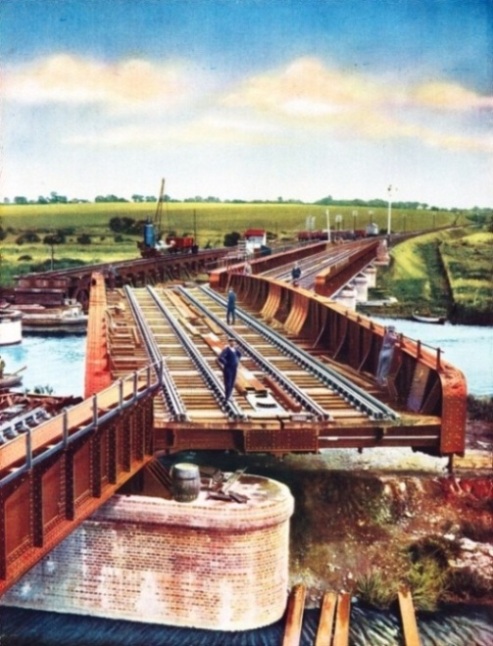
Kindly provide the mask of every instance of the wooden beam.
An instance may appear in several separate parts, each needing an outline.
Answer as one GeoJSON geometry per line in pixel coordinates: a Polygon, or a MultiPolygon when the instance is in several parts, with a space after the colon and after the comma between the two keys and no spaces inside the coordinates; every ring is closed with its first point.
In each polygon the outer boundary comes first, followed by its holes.
{"type": "Polygon", "coordinates": [[[398,592],[398,596],[404,635],[405,646],[421,646],[412,597],[411,593],[407,587],[401,586],[398,592]]]}
{"type": "Polygon", "coordinates": [[[321,610],[316,638],[314,646],[330,646],[332,641],[334,617],[337,601],[337,595],[333,592],[326,592],[323,597],[322,601],[321,610]]]}
{"type": "Polygon", "coordinates": [[[282,646],[299,646],[301,634],[303,613],[305,601],[306,591],[305,587],[302,585],[296,585],[292,590],[289,598],[286,619],[286,623],[284,636],[282,646]]]}
{"type": "Polygon", "coordinates": [[[333,644],[333,646],[348,646],[349,642],[349,631],[350,609],[350,597],[349,593],[342,593],[338,595],[337,606],[336,621],[333,644]]]}

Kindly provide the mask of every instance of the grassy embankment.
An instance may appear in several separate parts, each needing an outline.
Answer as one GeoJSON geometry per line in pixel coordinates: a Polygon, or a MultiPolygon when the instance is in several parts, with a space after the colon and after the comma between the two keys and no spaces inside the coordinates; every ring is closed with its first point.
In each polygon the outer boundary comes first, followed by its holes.
{"type": "MultiPolygon", "coordinates": [[[[109,228],[110,219],[117,216],[143,221],[154,217],[155,203],[91,203],[87,204],[0,205],[0,225],[8,234],[1,244],[2,259],[0,281],[5,286],[12,284],[13,276],[33,271],[50,268],[52,247],[42,242],[45,235],[61,230],[69,231],[65,243],[53,247],[55,266],[119,261],[139,257],[136,244],[142,237],[124,234],[117,236],[109,228]],[[19,235],[28,231],[36,232],[41,242],[16,244],[19,235]],[[81,234],[91,235],[91,244],[81,245],[76,240],[81,234]]],[[[308,216],[315,218],[314,228],[321,229],[327,226],[326,207],[318,205],[277,203],[273,204],[181,203],[163,204],[162,226],[165,231],[173,231],[179,235],[196,233],[199,247],[222,247],[225,234],[234,231],[242,233],[250,227],[267,229],[271,243],[275,240],[281,242],[295,239],[298,231],[305,229],[308,216]]],[[[466,216],[451,213],[393,209],[392,226],[394,231],[424,230],[449,224],[455,221],[464,222],[466,216]]],[[[336,216],[341,215],[340,229],[364,228],[369,222],[376,222],[383,230],[387,226],[387,212],[385,208],[376,209],[331,206],[329,210],[333,231],[336,216]]]]}
{"type": "Polygon", "coordinates": [[[452,229],[452,230],[430,233],[405,241],[391,250],[391,263],[388,268],[379,271],[377,288],[370,297],[378,297],[393,295],[399,300],[397,304],[386,307],[382,313],[392,316],[409,316],[415,311],[423,315],[437,315],[446,316],[454,323],[491,325],[493,321],[493,279],[491,268],[493,253],[493,233],[468,229],[452,229]]]}

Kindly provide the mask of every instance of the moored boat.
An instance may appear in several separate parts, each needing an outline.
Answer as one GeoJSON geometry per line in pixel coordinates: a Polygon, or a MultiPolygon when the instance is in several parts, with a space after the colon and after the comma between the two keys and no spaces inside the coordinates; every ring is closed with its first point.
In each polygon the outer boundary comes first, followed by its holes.
{"type": "Polygon", "coordinates": [[[19,386],[22,382],[22,377],[18,373],[14,373],[10,374],[6,373],[0,378],[0,391],[2,391],[19,386]]]}
{"type": "Polygon", "coordinates": [[[27,304],[14,306],[20,311],[22,317],[22,327],[25,332],[85,332],[87,325],[88,316],[83,312],[82,305],[76,301],[66,301],[63,306],[55,307],[47,307],[37,304],[27,304]]]}
{"type": "Polygon", "coordinates": [[[17,309],[8,309],[0,310],[0,346],[12,345],[20,343],[22,340],[22,317],[21,312],[17,309]]]}
{"type": "Polygon", "coordinates": [[[426,316],[420,315],[414,312],[412,315],[412,319],[419,322],[423,323],[436,324],[443,324],[447,321],[445,316],[426,316]]]}

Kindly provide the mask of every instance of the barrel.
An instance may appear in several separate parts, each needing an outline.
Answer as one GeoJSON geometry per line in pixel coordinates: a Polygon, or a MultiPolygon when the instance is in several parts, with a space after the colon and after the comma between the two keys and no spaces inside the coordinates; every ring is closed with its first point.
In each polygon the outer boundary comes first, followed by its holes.
{"type": "Polygon", "coordinates": [[[200,478],[199,469],[197,465],[190,463],[178,463],[172,467],[171,471],[172,485],[172,491],[174,500],[181,502],[191,502],[197,499],[200,491],[200,478]]]}

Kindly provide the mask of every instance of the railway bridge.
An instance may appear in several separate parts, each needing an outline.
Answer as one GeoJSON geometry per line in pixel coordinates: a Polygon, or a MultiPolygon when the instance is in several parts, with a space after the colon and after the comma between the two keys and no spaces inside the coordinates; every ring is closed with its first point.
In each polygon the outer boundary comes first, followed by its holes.
{"type": "Polygon", "coordinates": [[[384,327],[335,302],[320,292],[333,293],[345,283],[351,264],[355,273],[368,264],[377,254],[375,243],[354,246],[346,258],[336,254],[311,278],[312,289],[291,285],[282,266],[328,249],[316,245],[253,261],[251,273],[244,273],[242,263],[212,270],[208,284],[178,281],[109,287],[102,271],[91,275],[84,401],[0,447],[0,594],[7,589],[138,472],[146,468],[161,478],[157,455],[204,449],[285,454],[292,452],[316,453],[331,448],[365,448],[403,446],[442,457],[465,452],[466,389],[463,374],[442,359],[440,352],[401,335],[384,386],[377,382],[376,375],[384,327]],[[217,357],[229,336],[235,337],[243,355],[233,398],[226,402],[217,357]],[[236,324],[227,326],[225,290],[234,288],[238,301],[236,324]]]}

